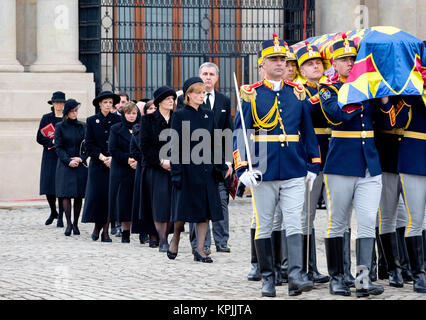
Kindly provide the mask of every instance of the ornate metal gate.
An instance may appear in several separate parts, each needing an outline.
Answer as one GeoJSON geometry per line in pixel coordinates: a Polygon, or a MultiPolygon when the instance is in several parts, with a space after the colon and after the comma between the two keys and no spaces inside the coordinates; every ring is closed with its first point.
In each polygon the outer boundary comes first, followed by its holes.
{"type": "Polygon", "coordinates": [[[210,60],[220,67],[219,90],[234,99],[232,73],[236,72],[240,84],[258,81],[257,66],[257,54],[264,39],[270,39],[274,31],[290,44],[303,40],[303,32],[305,27],[307,37],[312,36],[314,31],[314,0],[149,0],[80,0],[80,59],[95,76],[97,92],[102,90],[123,91],[128,93],[132,99],[150,98],[157,87],[167,84],[179,90],[186,78],[197,75],[199,64],[210,60]]]}

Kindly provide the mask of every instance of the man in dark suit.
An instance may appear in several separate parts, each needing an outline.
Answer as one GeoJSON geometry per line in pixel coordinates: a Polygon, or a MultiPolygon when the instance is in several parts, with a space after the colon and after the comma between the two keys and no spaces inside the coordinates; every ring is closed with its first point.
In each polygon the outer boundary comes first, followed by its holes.
{"type": "MultiPolygon", "coordinates": [[[[213,111],[216,124],[218,129],[227,130],[230,137],[232,137],[233,123],[233,119],[231,113],[230,99],[218,91],[214,89],[215,85],[219,78],[219,69],[217,65],[211,62],[206,62],[201,65],[199,69],[199,76],[203,81],[206,87],[206,93],[204,103],[200,108],[205,108],[213,111]]],[[[232,153],[232,139],[227,140],[223,138],[222,143],[222,148],[223,156],[228,166],[228,171],[224,172],[225,182],[218,185],[219,192],[221,199],[222,208],[224,220],[212,222],[213,236],[217,252],[231,252],[228,246],[229,232],[229,219],[228,208],[229,196],[228,191],[230,179],[232,172],[232,164],[233,160],[232,153]]],[[[190,224],[189,229],[191,245],[194,250],[197,246],[195,224],[190,224]]],[[[210,252],[211,238],[210,227],[208,227],[206,239],[204,246],[204,250],[208,255],[210,252]]],[[[183,105],[183,96],[179,96],[178,101],[178,109],[183,105]]]]}

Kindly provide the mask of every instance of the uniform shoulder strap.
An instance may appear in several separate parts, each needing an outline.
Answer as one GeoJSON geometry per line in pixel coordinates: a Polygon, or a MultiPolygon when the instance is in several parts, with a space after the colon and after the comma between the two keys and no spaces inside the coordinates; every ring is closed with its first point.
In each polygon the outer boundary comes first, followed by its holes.
{"type": "Polygon", "coordinates": [[[252,98],[255,98],[256,96],[256,90],[254,90],[262,85],[262,81],[259,81],[251,85],[244,85],[240,87],[240,95],[243,100],[247,102],[250,102],[252,98]]]}

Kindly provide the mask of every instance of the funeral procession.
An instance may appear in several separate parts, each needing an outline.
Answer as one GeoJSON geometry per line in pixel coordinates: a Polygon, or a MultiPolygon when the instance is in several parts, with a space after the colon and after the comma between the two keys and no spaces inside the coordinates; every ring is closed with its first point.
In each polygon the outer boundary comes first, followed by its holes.
{"type": "MultiPolygon", "coordinates": [[[[142,304],[137,313],[151,312],[158,318],[259,318],[269,307],[254,303],[303,300],[379,301],[402,300],[409,302],[426,299],[426,1],[317,0],[1,0],[0,5],[0,89],[3,97],[0,103],[0,255],[0,300],[150,300],[154,304],[142,304]]],[[[107,316],[124,316],[128,305],[104,307],[107,316]]]]}

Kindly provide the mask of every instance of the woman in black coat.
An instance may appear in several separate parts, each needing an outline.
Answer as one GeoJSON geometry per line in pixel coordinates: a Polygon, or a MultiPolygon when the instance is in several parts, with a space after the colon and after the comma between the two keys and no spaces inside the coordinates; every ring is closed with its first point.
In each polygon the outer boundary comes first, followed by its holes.
{"type": "Polygon", "coordinates": [[[101,237],[101,242],[113,242],[108,234],[109,216],[109,179],[111,159],[108,148],[110,129],[112,125],[121,122],[120,116],[110,112],[113,105],[117,104],[120,100],[119,96],[109,91],[102,91],[93,101],[93,105],[101,110],[95,115],[87,118],[86,125],[85,142],[87,153],[90,157],[90,160],[83,213],[82,222],[86,223],[88,222],[95,223],[94,229],[92,235],[92,240],[98,240],[101,229],[103,230],[101,237]]]}
{"type": "Polygon", "coordinates": [[[54,128],[56,124],[62,120],[62,111],[64,107],[65,99],[65,93],[58,91],[53,93],[51,100],[47,102],[53,106],[51,108],[52,112],[45,114],[41,119],[37,133],[37,142],[43,146],[43,150],[40,177],[40,195],[45,195],[49,204],[51,212],[44,225],[50,225],[54,219],[58,218],[57,223],[57,227],[63,227],[63,208],[61,199],[58,200],[59,214],[56,209],[55,179],[55,175],[57,160],[58,158],[54,148],[54,136],[49,137],[44,135],[41,130],[51,123],[54,128]]]}
{"type": "Polygon", "coordinates": [[[126,102],[122,110],[121,123],[118,123],[111,127],[109,142],[109,151],[112,157],[111,168],[110,186],[115,184],[117,192],[112,195],[110,187],[110,217],[117,217],[122,227],[122,243],[130,243],[130,230],[132,210],[132,203],[135,172],[137,165],[137,160],[130,157],[130,145],[132,134],[133,126],[139,122],[140,117],[140,113],[138,108],[134,102],[126,102]]]}
{"type": "Polygon", "coordinates": [[[62,199],[67,225],[65,232],[65,236],[70,236],[72,231],[74,235],[79,235],[78,222],[86,187],[87,177],[87,169],[85,163],[88,155],[80,155],[80,147],[84,138],[86,124],[77,120],[78,109],[81,104],[72,98],[66,101],[63,111],[63,121],[56,124],[55,137],[55,145],[58,158],[56,170],[56,195],[62,199]],[[71,199],[74,198],[74,218],[71,224],[71,199]]]}
{"type": "MultiPolygon", "coordinates": [[[[195,261],[212,262],[211,258],[206,256],[203,249],[209,219],[216,221],[223,220],[223,215],[217,185],[218,181],[223,181],[223,173],[226,167],[223,158],[219,164],[214,164],[214,130],[216,126],[212,111],[199,108],[203,102],[205,89],[203,82],[198,76],[185,81],[183,88],[185,105],[174,113],[171,126],[173,132],[171,140],[171,178],[173,186],[172,195],[172,219],[175,223],[175,231],[167,254],[170,259],[174,259],[177,255],[180,235],[184,222],[196,223],[198,246],[193,252],[195,261]],[[210,141],[202,142],[207,137],[192,137],[195,130],[197,130],[197,134],[208,133],[210,141]],[[194,156],[200,155],[200,159],[196,159],[194,156]],[[200,144],[205,147],[200,149],[200,144]],[[197,140],[192,141],[191,137],[197,140]]],[[[221,148],[217,148],[217,152],[222,153],[221,148]]]]}
{"type": "MultiPolygon", "coordinates": [[[[140,123],[138,123],[133,126],[133,131],[130,146],[130,157],[137,161],[137,165],[135,175],[132,204],[132,212],[131,233],[138,233],[140,242],[142,245],[148,241],[148,233],[150,236],[150,242],[149,240],[150,247],[156,247],[158,246],[158,238],[153,221],[144,224],[140,218],[139,215],[141,200],[141,183],[142,161],[142,153],[140,147],[140,123]],[[153,240],[155,236],[157,240],[153,240]]],[[[152,113],[156,110],[153,100],[149,100],[144,106],[142,111],[144,115],[152,113]]]]}
{"type": "Polygon", "coordinates": [[[159,252],[165,252],[169,249],[168,238],[172,225],[171,218],[171,191],[170,168],[170,160],[166,159],[160,152],[162,148],[168,141],[160,141],[160,135],[164,130],[169,135],[170,127],[170,120],[176,97],[176,92],[170,87],[164,86],[157,89],[154,93],[154,103],[157,109],[154,113],[143,116],[141,120],[141,150],[143,156],[141,186],[142,196],[141,205],[142,221],[149,221],[153,220],[159,237],[159,252]]]}

